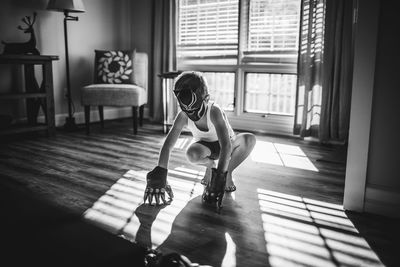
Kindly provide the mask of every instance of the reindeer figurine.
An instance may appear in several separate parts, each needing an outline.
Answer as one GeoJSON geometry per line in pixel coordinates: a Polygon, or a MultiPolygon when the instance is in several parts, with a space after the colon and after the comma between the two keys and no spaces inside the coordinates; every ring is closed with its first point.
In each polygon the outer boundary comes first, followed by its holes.
{"type": "Polygon", "coordinates": [[[39,55],[40,53],[36,47],[36,40],[34,32],[33,25],[35,23],[36,17],[36,12],[34,12],[32,22],[30,16],[26,16],[21,20],[28,26],[27,28],[23,28],[20,26],[18,26],[18,29],[23,31],[25,33],[30,33],[31,35],[29,41],[21,43],[7,43],[3,41],[2,42],[4,45],[3,55],[12,54],[28,54],[39,55]]]}

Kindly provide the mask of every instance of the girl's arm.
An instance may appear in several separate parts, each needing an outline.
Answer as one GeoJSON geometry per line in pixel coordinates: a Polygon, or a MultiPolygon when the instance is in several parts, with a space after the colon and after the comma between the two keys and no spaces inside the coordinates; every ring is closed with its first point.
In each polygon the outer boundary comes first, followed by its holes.
{"type": "Polygon", "coordinates": [[[180,111],[177,115],[174,121],[173,125],[168,134],[161,149],[158,162],[158,166],[162,167],[163,168],[168,169],[168,165],[170,153],[172,150],[183,128],[187,123],[187,116],[184,112],[180,111]]]}
{"type": "Polygon", "coordinates": [[[210,112],[210,118],[216,129],[217,134],[221,149],[220,156],[218,163],[217,171],[220,173],[224,173],[227,171],[229,163],[232,150],[232,147],[228,129],[221,109],[217,106],[213,105],[210,112]]]}
{"type": "Polygon", "coordinates": [[[144,204],[147,200],[150,205],[151,205],[155,197],[156,204],[159,205],[161,200],[165,204],[172,201],[173,195],[172,188],[168,185],[167,181],[168,167],[168,163],[170,154],[184,126],[187,122],[187,116],[181,112],[175,117],[175,119],[172,127],[165,140],[160,152],[158,164],[153,170],[147,173],[146,180],[147,183],[144,195],[144,204]],[[168,202],[165,198],[165,193],[167,193],[169,197],[168,202]]]}

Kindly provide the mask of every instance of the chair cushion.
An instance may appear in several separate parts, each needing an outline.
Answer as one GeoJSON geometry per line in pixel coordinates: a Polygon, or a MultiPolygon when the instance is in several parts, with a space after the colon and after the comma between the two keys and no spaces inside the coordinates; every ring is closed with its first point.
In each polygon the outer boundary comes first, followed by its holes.
{"type": "Polygon", "coordinates": [[[81,99],[82,105],[90,105],[97,106],[101,105],[106,106],[140,106],[147,103],[147,97],[145,89],[139,86],[131,84],[92,84],[82,88],[81,95],[81,99]]]}
{"type": "Polygon", "coordinates": [[[130,84],[134,83],[133,70],[133,59],[137,50],[95,50],[95,79],[94,83],[117,84],[130,84]]]}

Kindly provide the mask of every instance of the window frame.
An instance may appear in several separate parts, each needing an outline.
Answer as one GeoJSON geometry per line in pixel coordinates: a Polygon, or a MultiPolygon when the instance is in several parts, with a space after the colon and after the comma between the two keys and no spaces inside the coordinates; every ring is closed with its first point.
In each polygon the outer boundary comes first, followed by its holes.
{"type": "MultiPolygon", "coordinates": [[[[286,74],[297,75],[297,69],[298,51],[295,51],[297,58],[296,62],[289,64],[269,63],[257,61],[252,61],[244,56],[246,54],[245,47],[247,40],[246,26],[249,23],[243,20],[247,17],[248,8],[251,0],[238,0],[239,9],[238,34],[238,52],[236,64],[213,65],[209,64],[179,64],[178,69],[183,71],[188,70],[194,70],[202,72],[231,72],[235,73],[234,93],[234,107],[233,111],[225,111],[233,127],[238,130],[247,130],[277,134],[289,135],[293,135],[294,115],[267,113],[245,112],[245,81],[246,73],[281,74],[286,74]]],[[[257,54],[257,52],[251,52],[251,54],[257,54]]],[[[300,32],[300,24],[299,29],[300,32]]]]}

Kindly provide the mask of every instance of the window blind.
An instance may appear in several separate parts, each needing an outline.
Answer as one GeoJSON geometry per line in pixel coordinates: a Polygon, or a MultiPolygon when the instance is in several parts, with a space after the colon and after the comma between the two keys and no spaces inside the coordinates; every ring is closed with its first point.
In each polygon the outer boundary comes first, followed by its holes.
{"type": "Polygon", "coordinates": [[[295,63],[297,59],[299,37],[300,8],[301,0],[250,0],[246,2],[247,16],[245,21],[247,30],[246,44],[244,48],[244,57],[243,61],[258,61],[272,63],[295,63]]]}
{"type": "Polygon", "coordinates": [[[178,60],[212,59],[225,58],[237,58],[238,40],[239,6],[238,0],[179,0],[178,17],[178,21],[177,52],[178,60]]]}

